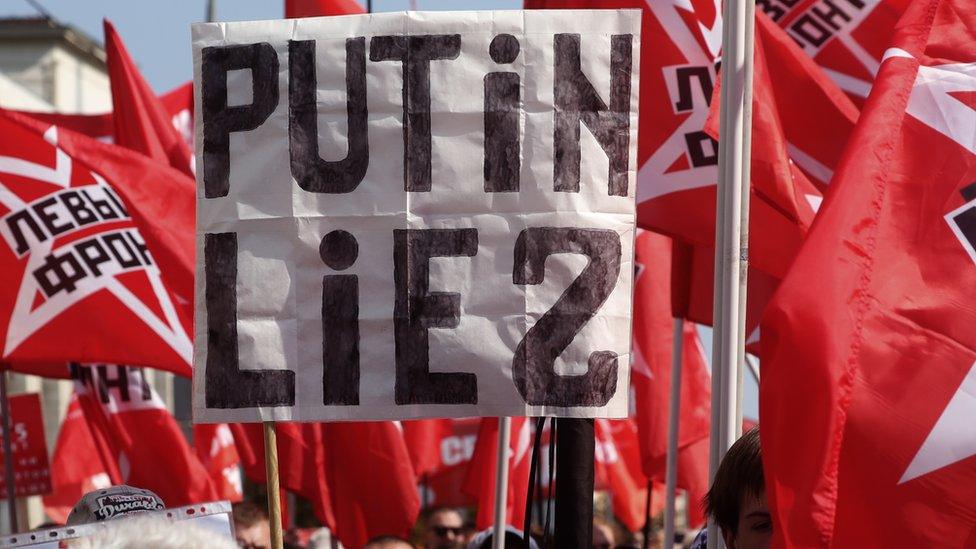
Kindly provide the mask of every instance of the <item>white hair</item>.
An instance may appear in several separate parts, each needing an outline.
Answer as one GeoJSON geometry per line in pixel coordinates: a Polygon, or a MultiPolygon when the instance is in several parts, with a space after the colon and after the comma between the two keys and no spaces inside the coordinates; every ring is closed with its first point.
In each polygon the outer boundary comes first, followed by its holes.
{"type": "Polygon", "coordinates": [[[235,540],[194,524],[180,521],[176,522],[152,517],[134,517],[105,523],[105,527],[91,536],[68,541],[68,546],[72,549],[142,549],[148,547],[159,549],[184,549],[204,547],[211,549],[237,549],[235,540]]]}

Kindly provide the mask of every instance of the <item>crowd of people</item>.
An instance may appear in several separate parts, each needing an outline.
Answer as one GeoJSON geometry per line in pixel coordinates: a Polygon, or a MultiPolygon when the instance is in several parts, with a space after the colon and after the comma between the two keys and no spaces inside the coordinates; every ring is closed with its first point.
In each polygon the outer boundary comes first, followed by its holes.
{"type": "MultiPolygon", "coordinates": [[[[69,525],[125,518],[89,537],[73,540],[67,546],[80,548],[99,547],[121,549],[150,546],[168,549],[205,546],[219,549],[235,547],[230,539],[189,523],[174,523],[144,513],[165,508],[162,500],[151,491],[129,486],[119,486],[88,493],[75,506],[68,520],[69,525]],[[106,512],[106,493],[126,504],[122,512],[106,512]]],[[[753,428],[742,436],[724,456],[703,505],[707,514],[717,526],[728,549],[766,549],[770,546],[773,526],[766,499],[758,428],[753,428]]],[[[364,549],[487,549],[493,547],[494,529],[477,531],[470,510],[440,507],[427,510],[421,517],[410,538],[395,534],[376,535],[364,545],[364,549]]],[[[662,541],[659,529],[645,542],[640,533],[627,532],[617,521],[597,519],[593,522],[591,548],[596,549],[650,548],[677,547],[705,549],[707,541],[706,530],[679,533],[670,547],[662,541]]],[[[271,549],[272,530],[267,507],[252,500],[234,504],[231,515],[236,546],[242,549],[271,549]]],[[[337,549],[344,547],[327,528],[313,529],[289,529],[284,536],[284,547],[291,549],[337,549]]],[[[512,549],[539,549],[553,546],[540,527],[528,535],[510,526],[505,530],[505,547],[512,549]]]]}

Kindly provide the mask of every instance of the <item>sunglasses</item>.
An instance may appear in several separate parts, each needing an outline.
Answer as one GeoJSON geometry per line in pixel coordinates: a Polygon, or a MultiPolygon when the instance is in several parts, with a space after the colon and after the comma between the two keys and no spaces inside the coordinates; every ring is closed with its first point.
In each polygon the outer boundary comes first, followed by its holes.
{"type": "Polygon", "coordinates": [[[430,529],[439,537],[445,537],[451,534],[456,537],[463,535],[463,528],[457,527],[435,526],[430,529]]]}

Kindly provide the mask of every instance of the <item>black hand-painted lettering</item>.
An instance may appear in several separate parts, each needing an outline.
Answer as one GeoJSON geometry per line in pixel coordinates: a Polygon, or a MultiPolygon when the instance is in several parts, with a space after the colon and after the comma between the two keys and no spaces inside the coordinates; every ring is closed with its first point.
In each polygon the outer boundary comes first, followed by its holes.
{"type": "MultiPolygon", "coordinates": [[[[484,185],[485,192],[518,192],[520,183],[520,161],[521,157],[519,129],[520,109],[520,76],[513,72],[491,72],[484,77],[484,124],[485,128],[484,185]]],[[[512,63],[518,55],[520,47],[516,38],[508,34],[500,34],[493,39],[489,48],[490,55],[496,63],[512,63]]]]}
{"type": "Polygon", "coordinates": [[[230,158],[229,149],[231,133],[253,130],[261,125],[275,109],[279,100],[278,84],[279,64],[277,54],[269,42],[252,44],[202,48],[201,81],[203,135],[203,174],[205,198],[225,197],[229,191],[230,158]],[[227,72],[234,70],[250,69],[252,77],[253,100],[250,105],[228,106],[227,72]]]}
{"type": "Polygon", "coordinates": [[[456,59],[460,51],[461,39],[459,33],[454,35],[378,36],[372,38],[370,44],[370,61],[402,61],[403,83],[402,99],[403,103],[404,175],[404,189],[409,192],[426,192],[431,190],[431,139],[430,116],[430,60],[456,59]]]}
{"type": "Polygon", "coordinates": [[[358,282],[357,275],[328,275],[323,277],[322,311],[323,391],[323,405],[358,405],[360,374],[358,282]]]}
{"type": "MultiPolygon", "coordinates": [[[[358,279],[357,275],[325,275],[323,279],[322,307],[323,351],[323,404],[328,405],[358,405],[360,373],[358,279]]],[[[341,271],[351,267],[358,257],[358,242],[351,233],[341,230],[333,230],[325,235],[320,244],[319,251],[322,261],[333,270],[341,271]]]]}
{"type": "Polygon", "coordinates": [[[580,178],[580,123],[585,123],[609,158],[609,196],[624,196],[628,195],[628,179],[632,54],[632,34],[613,35],[611,39],[611,79],[609,108],[604,102],[581,70],[580,38],[579,34],[555,34],[554,39],[554,90],[555,112],[554,141],[554,189],[559,192],[579,192],[580,178]]]}
{"type": "Polygon", "coordinates": [[[346,85],[347,103],[348,151],[344,160],[328,161],[322,159],[319,151],[317,113],[317,79],[315,71],[315,40],[289,41],[289,150],[291,171],[300,187],[306,191],[320,193],[346,193],[354,191],[365,176],[369,163],[365,58],[365,37],[346,39],[346,85]]]}
{"type": "Polygon", "coordinates": [[[396,379],[395,384],[395,400],[397,404],[478,404],[477,377],[474,373],[431,373],[429,366],[428,328],[455,328],[460,320],[460,293],[429,292],[429,260],[433,257],[475,256],[477,252],[478,236],[476,228],[460,229],[394,229],[394,271],[395,299],[394,312],[396,379]]]}
{"type": "Polygon", "coordinates": [[[349,268],[357,259],[359,250],[356,238],[349,232],[342,230],[333,230],[326,234],[321,241],[319,248],[319,253],[323,262],[332,269],[339,271],[349,268]]]}
{"type": "Polygon", "coordinates": [[[609,296],[615,285],[620,270],[621,250],[619,235],[613,230],[593,229],[540,227],[524,229],[516,239],[513,281],[517,285],[540,284],[544,281],[546,259],[554,253],[572,253],[586,255],[589,263],[549,310],[531,327],[517,347],[512,366],[512,375],[517,389],[528,404],[565,407],[605,405],[616,392],[618,362],[616,353],[609,351],[594,351],[589,356],[587,372],[583,375],[561,376],[555,373],[554,362],[609,296]]]}
{"type": "Polygon", "coordinates": [[[236,233],[205,234],[204,248],[205,286],[205,296],[207,311],[207,355],[205,377],[205,400],[207,408],[246,408],[264,406],[292,406],[295,402],[295,372],[287,370],[240,370],[237,323],[237,258],[238,246],[236,233]]]}

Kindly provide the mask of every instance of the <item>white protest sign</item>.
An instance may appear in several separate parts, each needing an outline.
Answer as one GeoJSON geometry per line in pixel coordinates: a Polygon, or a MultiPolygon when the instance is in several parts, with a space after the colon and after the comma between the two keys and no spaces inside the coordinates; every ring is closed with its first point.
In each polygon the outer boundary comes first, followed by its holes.
{"type": "Polygon", "coordinates": [[[193,38],[198,204],[194,420],[199,422],[290,421],[476,416],[625,417],[629,382],[636,166],[640,10],[600,11],[418,12],[276,21],[194,24],[193,38]]]}

